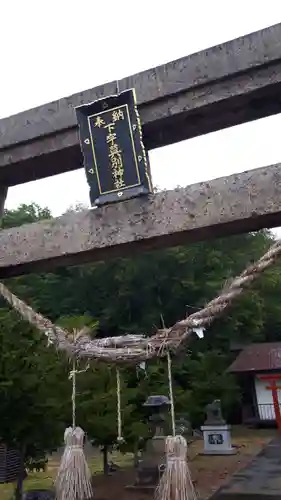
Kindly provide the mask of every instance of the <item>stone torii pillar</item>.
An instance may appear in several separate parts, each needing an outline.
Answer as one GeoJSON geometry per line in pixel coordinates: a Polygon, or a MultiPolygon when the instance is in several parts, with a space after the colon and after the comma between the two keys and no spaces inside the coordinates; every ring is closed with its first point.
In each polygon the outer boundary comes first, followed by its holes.
{"type": "Polygon", "coordinates": [[[278,390],[281,390],[281,378],[281,374],[275,374],[273,373],[271,374],[258,375],[259,380],[268,381],[270,385],[266,386],[266,390],[271,390],[273,401],[275,416],[278,428],[279,433],[281,434],[281,415],[279,402],[278,395],[278,390]],[[277,383],[279,380],[280,382],[279,386],[277,383]]]}
{"type": "Polygon", "coordinates": [[[0,227],[1,225],[2,219],[4,211],[5,202],[7,197],[8,187],[1,185],[0,186],[0,227]]]}

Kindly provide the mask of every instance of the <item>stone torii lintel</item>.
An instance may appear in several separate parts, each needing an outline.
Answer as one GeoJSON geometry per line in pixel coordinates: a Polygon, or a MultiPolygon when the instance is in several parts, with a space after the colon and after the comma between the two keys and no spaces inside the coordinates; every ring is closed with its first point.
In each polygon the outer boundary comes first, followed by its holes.
{"type": "MultiPolygon", "coordinates": [[[[121,91],[133,87],[136,91],[138,107],[143,128],[143,136],[146,149],[153,149],[210,132],[278,113],[281,109],[281,23],[278,24],[145,71],[120,80],[118,86],[121,91]]],[[[118,85],[114,81],[0,120],[0,183],[11,186],[81,168],[83,163],[78,137],[76,116],[73,108],[116,93],[118,85]]]]}
{"type": "Polygon", "coordinates": [[[146,198],[140,198],[91,210],[69,213],[59,218],[0,231],[0,279],[30,272],[49,270],[58,265],[74,265],[116,257],[131,256],[137,252],[142,252],[238,233],[253,231],[267,227],[275,227],[281,225],[281,164],[270,166],[188,186],[171,191],[165,191],[146,198]]]}

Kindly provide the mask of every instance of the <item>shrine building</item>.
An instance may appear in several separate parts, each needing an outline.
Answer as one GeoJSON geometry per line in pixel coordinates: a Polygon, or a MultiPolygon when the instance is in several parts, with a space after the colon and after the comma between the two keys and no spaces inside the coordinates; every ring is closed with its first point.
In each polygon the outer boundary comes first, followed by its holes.
{"type": "Polygon", "coordinates": [[[227,371],[234,374],[238,380],[242,395],[242,423],[247,425],[268,425],[277,424],[280,430],[281,428],[281,342],[273,342],[269,343],[259,343],[251,344],[242,349],[227,371]]]}

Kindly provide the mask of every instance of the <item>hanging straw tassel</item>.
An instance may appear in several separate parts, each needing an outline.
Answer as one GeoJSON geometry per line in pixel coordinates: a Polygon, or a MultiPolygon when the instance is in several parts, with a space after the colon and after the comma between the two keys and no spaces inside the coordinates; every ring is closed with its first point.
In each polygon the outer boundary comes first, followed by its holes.
{"type": "Polygon", "coordinates": [[[180,435],[176,435],[175,422],[174,402],[172,381],[171,360],[169,351],[167,355],[168,367],[169,391],[171,406],[171,415],[173,436],[167,436],[165,445],[166,453],[166,467],[160,481],[155,493],[156,500],[197,500],[197,496],[193,485],[187,459],[187,443],[185,438],[180,435]]]}
{"type": "Polygon", "coordinates": [[[73,368],[69,376],[72,381],[72,427],[67,428],[64,435],[65,447],[55,483],[56,495],[56,500],[89,500],[93,498],[93,493],[91,483],[91,474],[87,464],[83,449],[85,433],[80,427],[76,427],[76,374],[87,370],[88,367],[80,372],[76,370],[76,360],[73,358],[73,368]]]}
{"type": "Polygon", "coordinates": [[[156,495],[155,496],[157,500],[197,500],[196,492],[193,485],[187,460],[187,443],[185,438],[180,435],[175,436],[168,436],[166,439],[166,467],[156,491],[156,495]]]}
{"type": "Polygon", "coordinates": [[[65,430],[64,440],[65,438],[65,449],[63,454],[55,484],[56,494],[56,500],[89,500],[93,498],[93,493],[91,483],[91,476],[85,457],[83,448],[85,432],[79,427],[74,428],[70,427],[65,430]]]}

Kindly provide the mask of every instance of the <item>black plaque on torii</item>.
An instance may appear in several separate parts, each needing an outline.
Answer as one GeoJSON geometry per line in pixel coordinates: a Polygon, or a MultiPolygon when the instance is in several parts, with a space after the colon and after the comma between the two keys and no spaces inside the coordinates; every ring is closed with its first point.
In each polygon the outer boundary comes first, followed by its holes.
{"type": "Polygon", "coordinates": [[[143,195],[147,195],[153,192],[148,158],[142,142],[142,133],[140,120],[137,108],[134,88],[121,93],[98,100],[90,104],[80,106],[75,108],[78,122],[81,147],[88,183],[90,187],[90,198],[92,207],[107,204],[143,195]]]}

